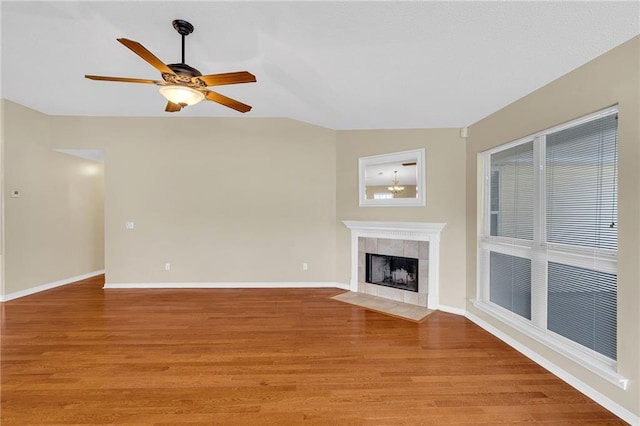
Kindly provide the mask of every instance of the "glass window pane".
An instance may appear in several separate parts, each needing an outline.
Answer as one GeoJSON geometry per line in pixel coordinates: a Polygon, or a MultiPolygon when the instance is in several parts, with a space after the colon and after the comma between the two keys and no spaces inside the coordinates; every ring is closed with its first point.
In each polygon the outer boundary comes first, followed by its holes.
{"type": "Polygon", "coordinates": [[[617,275],[557,263],[549,262],[548,267],[548,329],[614,360],[616,359],[617,327],[616,311],[617,303],[617,275]]]}
{"type": "Polygon", "coordinates": [[[491,171],[491,190],[490,205],[490,209],[493,213],[499,211],[500,207],[500,193],[499,189],[500,179],[500,171],[491,171]]]}
{"type": "Polygon", "coordinates": [[[531,319],[531,260],[495,252],[490,252],[490,301],[507,309],[525,318],[531,319]]]}
{"type": "Polygon", "coordinates": [[[499,222],[499,214],[497,213],[491,213],[490,229],[491,235],[497,235],[497,231],[499,222]]]}
{"type": "Polygon", "coordinates": [[[547,135],[546,143],[547,241],[552,242],[598,248],[617,249],[617,122],[616,115],[611,115],[547,135]]]}
{"type": "Polygon", "coordinates": [[[534,172],[533,167],[533,143],[532,141],[495,153],[491,155],[491,192],[490,196],[492,213],[497,214],[499,219],[496,228],[491,227],[491,235],[509,237],[529,240],[533,239],[534,172]],[[494,207],[499,207],[495,211],[494,207]]]}

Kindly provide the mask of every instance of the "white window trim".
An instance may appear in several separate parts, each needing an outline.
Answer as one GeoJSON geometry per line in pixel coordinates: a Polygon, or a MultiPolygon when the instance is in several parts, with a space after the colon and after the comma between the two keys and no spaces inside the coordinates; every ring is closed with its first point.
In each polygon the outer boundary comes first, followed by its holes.
{"type": "Polygon", "coordinates": [[[490,155],[533,140],[533,139],[550,133],[554,133],[568,128],[577,126],[593,120],[613,114],[618,112],[618,105],[612,106],[596,112],[558,125],[527,136],[523,137],[511,142],[493,148],[480,153],[483,155],[490,155]]]}
{"type": "Polygon", "coordinates": [[[541,213],[546,211],[546,187],[543,183],[545,174],[546,135],[619,112],[617,105],[559,125],[494,148],[481,153],[483,166],[482,203],[483,209],[479,216],[480,223],[478,241],[478,271],[479,285],[477,291],[477,300],[471,300],[475,307],[557,352],[577,362],[622,389],[627,389],[628,379],[618,373],[616,361],[547,329],[546,318],[547,313],[546,294],[548,261],[609,273],[617,274],[617,251],[613,250],[588,248],[546,242],[546,215],[541,213]],[[535,201],[538,208],[534,209],[534,235],[532,241],[490,235],[490,221],[491,155],[531,141],[534,145],[534,169],[539,181],[535,186],[535,201]],[[489,301],[489,254],[492,251],[517,256],[531,260],[531,267],[539,270],[533,275],[532,292],[540,296],[537,303],[532,296],[531,321],[489,301]]]}

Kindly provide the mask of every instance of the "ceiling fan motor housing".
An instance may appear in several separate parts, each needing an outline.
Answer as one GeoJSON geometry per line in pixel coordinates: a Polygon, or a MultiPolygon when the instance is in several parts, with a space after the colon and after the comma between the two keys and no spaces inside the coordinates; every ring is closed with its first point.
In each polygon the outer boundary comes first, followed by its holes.
{"type": "Polygon", "coordinates": [[[162,73],[163,79],[168,83],[172,84],[183,85],[199,88],[205,88],[206,86],[198,77],[202,75],[199,70],[182,63],[177,64],[168,64],[167,66],[173,70],[176,74],[162,73]]]}
{"type": "Polygon", "coordinates": [[[167,66],[173,70],[177,74],[193,77],[201,76],[202,74],[200,71],[186,64],[182,63],[177,63],[175,64],[168,64],[167,66]]]}

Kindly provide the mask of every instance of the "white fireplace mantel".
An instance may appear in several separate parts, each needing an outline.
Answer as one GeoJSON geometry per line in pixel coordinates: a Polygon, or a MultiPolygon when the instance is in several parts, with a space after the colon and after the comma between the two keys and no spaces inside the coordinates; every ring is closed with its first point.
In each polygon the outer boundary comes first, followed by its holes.
{"type": "Polygon", "coordinates": [[[358,238],[379,238],[424,241],[429,241],[429,255],[427,307],[431,309],[438,309],[439,305],[439,250],[440,234],[447,223],[403,222],[358,221],[342,221],[351,231],[351,268],[350,291],[358,292],[358,238]]]}

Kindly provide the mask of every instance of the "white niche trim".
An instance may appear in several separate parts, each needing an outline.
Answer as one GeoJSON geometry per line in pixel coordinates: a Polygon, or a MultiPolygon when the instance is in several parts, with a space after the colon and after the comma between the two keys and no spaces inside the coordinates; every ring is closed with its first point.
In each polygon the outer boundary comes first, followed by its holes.
{"type": "Polygon", "coordinates": [[[378,238],[421,241],[429,241],[428,277],[427,307],[434,310],[439,308],[439,252],[440,234],[447,223],[401,222],[347,221],[343,221],[344,225],[351,231],[351,268],[350,291],[358,292],[358,238],[378,238]]]}

